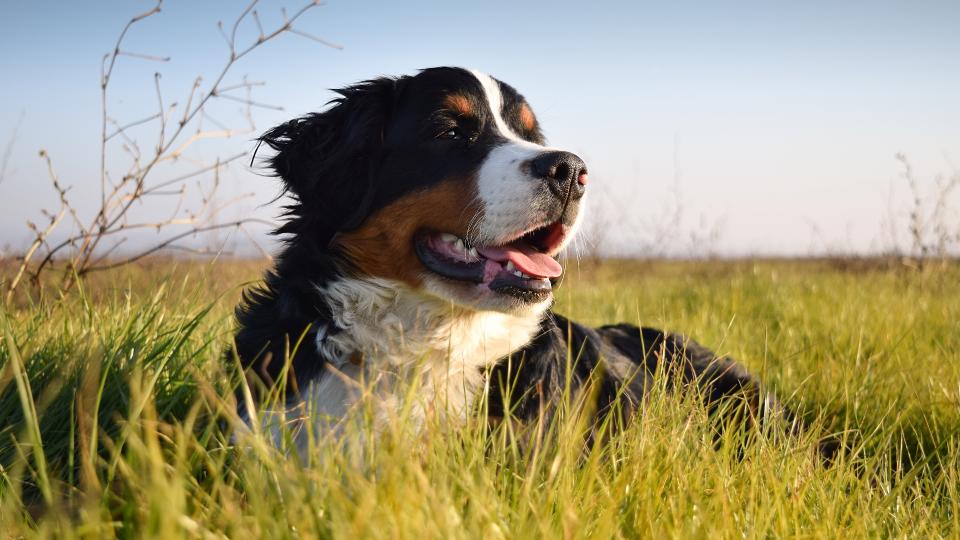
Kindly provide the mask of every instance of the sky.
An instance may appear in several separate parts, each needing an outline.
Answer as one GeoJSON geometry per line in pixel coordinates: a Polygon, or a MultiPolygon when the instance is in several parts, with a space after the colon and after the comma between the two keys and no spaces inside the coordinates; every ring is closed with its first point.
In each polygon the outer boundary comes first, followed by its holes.
{"type": "MultiPolygon", "coordinates": [[[[297,28],[342,46],[338,50],[296,35],[285,35],[241,60],[226,79],[266,81],[253,94],[254,100],[284,108],[254,110],[255,130],[227,140],[195,145],[190,159],[205,160],[253,150],[255,134],[294,116],[321,109],[332,96],[330,89],[380,75],[399,75],[436,65],[466,66],[485,71],[517,88],[531,103],[551,144],[578,152],[591,169],[590,205],[582,248],[624,255],[810,255],[841,252],[874,253],[891,247],[890,225],[903,233],[910,197],[896,154],[907,155],[922,186],[960,169],[960,4],[952,1],[576,2],[381,2],[330,0],[298,20],[297,28]]],[[[46,150],[82,212],[90,213],[99,199],[100,63],[129,17],[152,7],[151,2],[113,0],[96,2],[6,2],[0,26],[0,141],[10,154],[0,187],[0,246],[15,251],[29,242],[25,221],[42,222],[41,208],[57,208],[40,150],[46,150]]],[[[162,72],[161,87],[167,103],[184,98],[197,74],[211,82],[228,53],[216,21],[232,21],[244,8],[243,2],[168,0],[158,14],[130,30],[125,49],[171,59],[163,63],[121,56],[107,102],[119,120],[132,121],[155,112],[154,71],[162,72]]],[[[222,198],[251,194],[224,213],[227,218],[254,216],[275,222],[280,205],[277,182],[236,163],[221,178],[222,198]]],[[[302,3],[265,1],[257,7],[266,28],[277,26],[282,6],[293,12],[302,3]]],[[[215,119],[232,126],[244,126],[239,103],[221,101],[214,106],[215,119]]],[[[128,162],[117,146],[108,154],[107,167],[119,175],[128,162]]],[[[250,250],[248,237],[229,238],[238,253],[250,250]]],[[[146,126],[137,140],[148,147],[156,130],[146,126]]],[[[266,227],[254,228],[253,239],[264,243],[266,227]]],[[[149,217],[164,210],[150,207],[136,210],[149,217]]],[[[249,20],[240,37],[256,37],[249,20]]],[[[130,246],[154,237],[133,237],[130,246]]]]}

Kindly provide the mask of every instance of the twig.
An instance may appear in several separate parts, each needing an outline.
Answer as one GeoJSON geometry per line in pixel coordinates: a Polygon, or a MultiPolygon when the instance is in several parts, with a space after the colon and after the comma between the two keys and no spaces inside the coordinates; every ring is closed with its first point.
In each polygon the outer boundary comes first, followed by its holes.
{"type": "Polygon", "coordinates": [[[113,119],[108,119],[109,122],[117,126],[117,130],[106,137],[107,141],[118,135],[125,134],[126,130],[149,122],[162,116],[159,112],[139,120],[127,124],[123,126],[119,126],[113,119]]]}
{"type": "Polygon", "coordinates": [[[343,46],[326,40],[303,31],[291,28],[290,31],[291,33],[296,34],[324,45],[335,49],[342,50],[343,46]]]}
{"type": "Polygon", "coordinates": [[[117,51],[116,54],[118,56],[128,56],[132,57],[151,61],[164,62],[169,62],[171,59],[171,57],[163,57],[159,56],[133,52],[127,51],[117,51]]]}
{"type": "Polygon", "coordinates": [[[109,264],[101,266],[89,267],[84,269],[84,274],[111,269],[126,265],[137,261],[162,250],[181,239],[201,233],[216,230],[233,227],[241,228],[244,225],[253,222],[266,223],[261,220],[242,219],[233,222],[216,224],[204,227],[198,227],[176,235],[131,257],[109,264]]]}
{"type": "Polygon", "coordinates": [[[283,111],[285,109],[280,106],[271,105],[258,102],[247,99],[242,98],[238,98],[231,95],[219,94],[214,97],[222,99],[226,99],[244,104],[253,107],[258,107],[273,110],[279,111],[283,111]]]}

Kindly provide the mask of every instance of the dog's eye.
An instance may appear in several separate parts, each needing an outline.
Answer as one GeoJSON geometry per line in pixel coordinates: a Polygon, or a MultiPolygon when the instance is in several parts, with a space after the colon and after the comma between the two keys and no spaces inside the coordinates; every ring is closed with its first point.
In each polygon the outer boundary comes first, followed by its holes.
{"type": "Polygon", "coordinates": [[[466,141],[472,143],[478,139],[478,134],[464,131],[459,128],[449,128],[438,133],[436,137],[440,139],[459,141],[466,141]]]}
{"type": "Polygon", "coordinates": [[[455,128],[451,128],[443,132],[439,135],[439,138],[453,140],[461,140],[466,138],[460,130],[455,128]]]}

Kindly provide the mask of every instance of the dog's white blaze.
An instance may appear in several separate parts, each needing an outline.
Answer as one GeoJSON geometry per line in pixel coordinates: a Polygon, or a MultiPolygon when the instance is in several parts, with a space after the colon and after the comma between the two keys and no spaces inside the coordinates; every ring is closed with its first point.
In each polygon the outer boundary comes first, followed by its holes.
{"type": "Polygon", "coordinates": [[[474,70],[470,70],[482,87],[487,101],[488,106],[493,114],[495,125],[502,136],[513,142],[523,146],[533,147],[542,151],[545,147],[532,143],[521,138],[511,129],[502,116],[503,99],[500,89],[499,83],[490,76],[484,73],[474,70]]]}

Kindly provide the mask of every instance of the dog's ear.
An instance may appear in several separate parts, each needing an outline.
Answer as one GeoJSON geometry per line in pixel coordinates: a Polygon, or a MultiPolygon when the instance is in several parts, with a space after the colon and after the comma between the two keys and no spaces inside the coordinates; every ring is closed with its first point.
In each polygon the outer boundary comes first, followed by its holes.
{"type": "MultiPolygon", "coordinates": [[[[314,221],[312,235],[321,234],[320,241],[327,242],[336,233],[357,227],[367,215],[374,195],[373,177],[380,160],[384,131],[406,79],[377,78],[334,91],[341,96],[331,101],[327,110],[291,120],[268,131],[258,140],[277,152],[268,162],[274,173],[283,180],[285,190],[294,196],[296,203],[289,209],[294,216],[309,217],[314,221]]],[[[280,232],[292,232],[286,226],[280,232]]]]}

